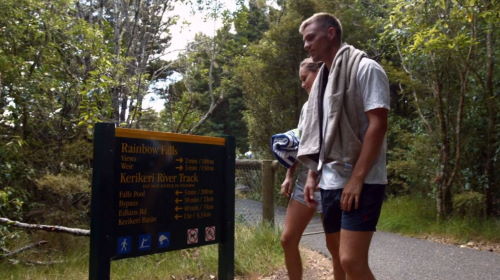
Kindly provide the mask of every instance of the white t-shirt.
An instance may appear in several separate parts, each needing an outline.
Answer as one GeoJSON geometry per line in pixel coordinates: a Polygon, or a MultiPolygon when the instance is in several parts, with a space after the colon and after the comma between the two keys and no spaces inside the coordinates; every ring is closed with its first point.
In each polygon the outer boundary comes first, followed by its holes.
{"type": "MultiPolygon", "coordinates": [[[[389,82],[384,70],[378,63],[371,59],[367,58],[363,58],[360,62],[357,74],[358,87],[363,101],[364,112],[359,112],[359,119],[361,120],[360,135],[364,136],[368,126],[368,120],[365,112],[375,109],[380,108],[390,109],[390,97],[389,82]]],[[[340,189],[344,187],[351,175],[353,166],[345,165],[339,162],[334,161],[323,165],[321,178],[318,186],[322,189],[340,189]]],[[[386,156],[387,144],[385,136],[380,153],[366,177],[364,183],[371,184],[387,184],[386,156]]]]}

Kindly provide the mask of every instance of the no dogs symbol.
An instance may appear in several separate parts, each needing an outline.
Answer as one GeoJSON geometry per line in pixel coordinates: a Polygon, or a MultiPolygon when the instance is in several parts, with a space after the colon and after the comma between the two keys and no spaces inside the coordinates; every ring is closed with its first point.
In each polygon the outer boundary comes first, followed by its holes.
{"type": "Polygon", "coordinates": [[[187,244],[194,244],[198,243],[198,228],[193,228],[195,229],[188,229],[187,232],[187,244]]]}
{"type": "Polygon", "coordinates": [[[214,241],[215,239],[216,230],[215,226],[211,226],[209,227],[205,227],[205,241],[214,241]]]}

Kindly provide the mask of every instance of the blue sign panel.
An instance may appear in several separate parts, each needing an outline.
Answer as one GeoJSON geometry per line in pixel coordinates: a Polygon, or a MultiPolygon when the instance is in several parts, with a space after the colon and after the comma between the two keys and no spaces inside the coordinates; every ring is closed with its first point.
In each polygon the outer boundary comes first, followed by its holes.
{"type": "Polygon", "coordinates": [[[151,234],[142,234],[144,235],[140,235],[138,241],[138,250],[143,251],[147,251],[151,249],[152,245],[152,239],[151,234]]]}
{"type": "Polygon", "coordinates": [[[122,255],[130,253],[132,249],[132,237],[130,236],[126,236],[122,237],[118,237],[117,240],[117,253],[118,255],[122,255]]]}
{"type": "Polygon", "coordinates": [[[168,248],[170,245],[170,236],[171,236],[170,232],[159,232],[158,235],[158,248],[168,248]]]}

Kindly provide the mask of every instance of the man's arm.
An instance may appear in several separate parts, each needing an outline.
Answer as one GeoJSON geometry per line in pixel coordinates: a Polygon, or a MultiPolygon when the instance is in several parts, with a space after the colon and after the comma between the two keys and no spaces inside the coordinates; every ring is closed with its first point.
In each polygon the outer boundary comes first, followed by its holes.
{"type": "Polygon", "coordinates": [[[365,134],[360,154],[358,159],[355,165],[351,176],[344,188],[341,198],[341,209],[345,211],[351,211],[353,202],[354,202],[354,209],[358,209],[360,196],[363,186],[364,180],[373,165],[374,161],[378,156],[382,146],[385,134],[387,130],[387,122],[388,110],[384,108],[378,108],[366,112],[369,124],[365,134]]]}

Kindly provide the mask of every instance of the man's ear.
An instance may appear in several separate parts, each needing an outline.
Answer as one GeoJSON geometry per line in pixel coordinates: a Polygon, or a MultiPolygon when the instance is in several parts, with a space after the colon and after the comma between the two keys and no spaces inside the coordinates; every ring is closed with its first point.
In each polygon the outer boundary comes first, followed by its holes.
{"type": "Polygon", "coordinates": [[[327,31],[328,37],[331,41],[332,40],[336,39],[336,35],[337,36],[335,27],[330,26],[327,31]]]}

